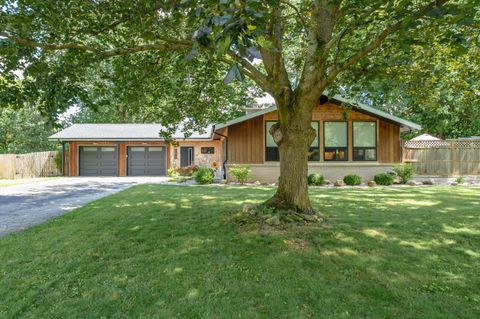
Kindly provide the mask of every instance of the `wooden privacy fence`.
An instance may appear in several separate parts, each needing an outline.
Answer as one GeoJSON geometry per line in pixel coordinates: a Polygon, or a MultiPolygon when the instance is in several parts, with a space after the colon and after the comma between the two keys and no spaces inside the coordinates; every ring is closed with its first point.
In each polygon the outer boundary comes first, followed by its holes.
{"type": "Polygon", "coordinates": [[[48,151],[44,152],[40,152],[23,154],[0,154],[0,179],[16,179],[42,177],[59,176],[63,173],[55,166],[54,158],[57,151],[48,151]]]}
{"type": "Polygon", "coordinates": [[[403,153],[403,162],[410,163],[415,167],[415,171],[417,175],[448,176],[480,175],[480,140],[439,140],[437,141],[408,141],[404,144],[403,153]]]}

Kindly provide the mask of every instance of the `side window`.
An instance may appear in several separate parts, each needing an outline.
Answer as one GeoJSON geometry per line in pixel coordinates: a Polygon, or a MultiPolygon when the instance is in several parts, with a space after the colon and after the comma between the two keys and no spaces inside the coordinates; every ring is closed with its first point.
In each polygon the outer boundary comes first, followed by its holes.
{"type": "Polygon", "coordinates": [[[353,161],[376,161],[377,157],[377,147],[376,138],[377,134],[376,129],[376,122],[360,122],[355,121],[353,124],[353,161]]]}
{"type": "Polygon", "coordinates": [[[324,124],[324,161],[348,161],[348,125],[346,121],[338,122],[330,122],[326,121],[324,124]]]}

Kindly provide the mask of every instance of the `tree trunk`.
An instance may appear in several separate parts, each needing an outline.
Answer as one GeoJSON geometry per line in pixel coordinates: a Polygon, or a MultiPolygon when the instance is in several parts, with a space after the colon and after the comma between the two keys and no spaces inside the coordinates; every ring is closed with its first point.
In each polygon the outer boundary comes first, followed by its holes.
{"type": "Polygon", "coordinates": [[[290,105],[278,107],[279,122],[271,128],[270,133],[273,137],[279,148],[280,160],[280,174],[277,191],[273,197],[266,202],[266,205],[282,211],[288,211],[305,215],[315,215],[316,213],[312,207],[309,199],[307,179],[308,171],[308,154],[310,146],[315,138],[315,131],[311,126],[312,113],[313,106],[305,105],[290,105]]]}

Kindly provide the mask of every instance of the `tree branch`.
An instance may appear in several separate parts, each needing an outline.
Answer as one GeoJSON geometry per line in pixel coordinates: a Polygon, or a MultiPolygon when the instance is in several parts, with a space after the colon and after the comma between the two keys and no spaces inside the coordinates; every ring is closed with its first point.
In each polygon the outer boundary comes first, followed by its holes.
{"type": "Polygon", "coordinates": [[[76,50],[94,53],[105,58],[147,51],[172,51],[185,50],[190,48],[193,42],[189,40],[180,40],[165,38],[160,39],[166,43],[160,43],[140,45],[132,47],[112,49],[113,50],[101,50],[92,46],[79,43],[55,44],[37,42],[32,40],[21,38],[5,32],[0,32],[0,37],[4,37],[13,42],[25,47],[38,48],[50,51],[72,50],[76,50]]]}
{"type": "Polygon", "coordinates": [[[337,63],[333,66],[331,71],[326,80],[327,84],[332,82],[338,74],[359,61],[361,59],[379,47],[385,41],[388,36],[397,31],[401,28],[404,22],[408,19],[416,20],[424,16],[427,12],[435,7],[440,7],[450,0],[436,0],[427,5],[408,16],[387,27],[381,32],[366,46],[348,58],[343,62],[337,63]]]}
{"type": "MultiPolygon", "coordinates": [[[[234,61],[240,63],[244,70],[245,74],[250,78],[261,88],[268,93],[273,94],[273,89],[268,80],[267,76],[264,74],[254,66],[246,59],[237,55],[237,54],[230,50],[226,52],[234,61]]],[[[230,62],[227,60],[220,60],[226,63],[230,62]]]]}

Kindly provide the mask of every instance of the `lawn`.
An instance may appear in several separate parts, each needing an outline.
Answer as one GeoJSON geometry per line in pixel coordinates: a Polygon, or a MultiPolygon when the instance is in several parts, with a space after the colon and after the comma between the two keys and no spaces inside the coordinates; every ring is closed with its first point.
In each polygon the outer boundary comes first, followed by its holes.
{"type": "Polygon", "coordinates": [[[272,194],[273,189],[253,187],[221,187],[141,185],[95,202],[35,228],[0,239],[0,318],[302,318],[480,318],[480,189],[459,187],[348,189],[317,189],[310,191],[314,206],[330,217],[321,227],[304,227],[269,233],[247,232],[227,221],[232,212],[243,204],[259,202],[272,194]]]}

